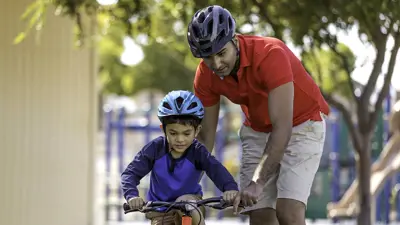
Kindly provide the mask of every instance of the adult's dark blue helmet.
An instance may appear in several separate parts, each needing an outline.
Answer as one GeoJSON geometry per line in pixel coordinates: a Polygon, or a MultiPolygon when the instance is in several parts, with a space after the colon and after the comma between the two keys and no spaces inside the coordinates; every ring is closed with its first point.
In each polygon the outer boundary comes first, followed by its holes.
{"type": "Polygon", "coordinates": [[[163,117],[182,115],[190,115],[195,117],[201,120],[204,116],[204,108],[201,102],[198,97],[196,97],[193,93],[188,91],[179,90],[170,92],[163,98],[158,107],[158,116],[161,122],[163,117]]]}
{"type": "Polygon", "coordinates": [[[188,26],[188,32],[187,37],[190,49],[194,57],[199,58],[204,58],[219,52],[228,42],[230,42],[235,35],[235,30],[236,24],[231,14],[228,10],[217,5],[212,5],[197,11],[192,18],[192,19],[188,26]]]}

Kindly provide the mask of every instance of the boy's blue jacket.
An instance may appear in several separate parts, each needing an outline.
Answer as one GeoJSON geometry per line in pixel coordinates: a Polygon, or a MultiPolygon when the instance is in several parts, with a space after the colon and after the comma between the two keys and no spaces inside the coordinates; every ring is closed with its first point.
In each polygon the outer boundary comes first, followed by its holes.
{"type": "Polygon", "coordinates": [[[205,171],[208,177],[212,180],[219,190],[223,192],[231,190],[238,190],[238,186],[233,177],[221,163],[214,158],[200,142],[194,140],[191,146],[186,151],[182,157],[178,159],[173,159],[169,151],[168,143],[165,137],[160,136],[149,143],[135,156],[134,160],[130,163],[122,174],[122,189],[125,199],[128,200],[133,197],[139,196],[137,187],[141,179],[150,172],[150,185],[147,197],[147,201],[174,201],[179,197],[186,194],[202,195],[202,189],[199,183],[201,172],[205,171]]]}

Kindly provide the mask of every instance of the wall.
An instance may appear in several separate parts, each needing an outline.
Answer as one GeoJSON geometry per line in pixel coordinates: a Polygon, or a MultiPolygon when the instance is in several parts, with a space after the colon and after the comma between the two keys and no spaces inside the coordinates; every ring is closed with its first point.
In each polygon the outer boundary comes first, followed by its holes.
{"type": "MultiPolygon", "coordinates": [[[[80,50],[73,48],[73,25],[70,19],[56,17],[49,13],[42,33],[38,37],[33,30],[24,42],[18,45],[12,45],[14,37],[25,28],[25,24],[19,19],[31,0],[3,0],[0,9],[0,176],[1,181],[0,190],[0,225],[83,225],[92,224],[93,192],[93,159],[96,124],[96,98],[95,59],[94,52],[88,48],[80,50]]],[[[87,32],[92,31],[89,25],[87,32]]]]}

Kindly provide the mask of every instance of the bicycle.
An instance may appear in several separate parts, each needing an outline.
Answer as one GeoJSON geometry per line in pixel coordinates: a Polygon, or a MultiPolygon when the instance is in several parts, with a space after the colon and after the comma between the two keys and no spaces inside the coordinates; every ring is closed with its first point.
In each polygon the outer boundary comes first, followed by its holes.
{"type": "MultiPolygon", "coordinates": [[[[168,208],[162,212],[168,213],[172,208],[178,210],[183,213],[182,218],[182,225],[192,225],[191,208],[192,206],[199,214],[201,210],[197,207],[204,206],[212,208],[219,210],[222,210],[233,205],[227,203],[220,197],[212,197],[203,200],[195,201],[170,202],[156,201],[151,201],[147,202],[143,208],[138,210],[134,210],[130,209],[130,206],[126,203],[123,204],[124,214],[135,212],[147,213],[148,212],[155,211],[163,206],[168,208]]],[[[244,206],[240,205],[238,206],[244,208],[244,206]]],[[[199,221],[199,225],[200,225],[201,221],[199,221]]]]}

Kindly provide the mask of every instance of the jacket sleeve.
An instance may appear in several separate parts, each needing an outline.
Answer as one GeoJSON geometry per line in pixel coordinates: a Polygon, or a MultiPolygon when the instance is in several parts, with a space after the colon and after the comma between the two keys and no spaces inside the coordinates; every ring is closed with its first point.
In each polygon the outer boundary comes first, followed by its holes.
{"type": "Polygon", "coordinates": [[[121,175],[121,185],[123,194],[125,199],[128,200],[133,197],[139,196],[139,193],[137,187],[140,183],[140,180],[145,176],[152,170],[155,158],[155,147],[153,143],[149,143],[135,156],[133,160],[127,167],[121,175]]]}
{"type": "Polygon", "coordinates": [[[200,147],[195,152],[199,155],[195,158],[199,159],[200,169],[206,172],[207,175],[213,182],[221,192],[233,190],[238,190],[238,185],[231,174],[229,172],[215,157],[211,155],[209,151],[201,144],[200,147]]]}

